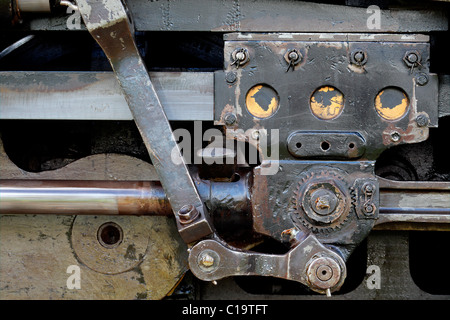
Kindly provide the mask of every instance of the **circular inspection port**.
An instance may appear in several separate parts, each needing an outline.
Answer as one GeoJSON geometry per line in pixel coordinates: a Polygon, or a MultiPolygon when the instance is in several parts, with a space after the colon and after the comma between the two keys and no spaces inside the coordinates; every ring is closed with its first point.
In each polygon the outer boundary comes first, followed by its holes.
{"type": "Polygon", "coordinates": [[[121,227],[117,224],[113,222],[107,222],[100,226],[97,233],[97,237],[100,244],[104,247],[110,249],[119,246],[123,239],[123,231],[121,227]]]}

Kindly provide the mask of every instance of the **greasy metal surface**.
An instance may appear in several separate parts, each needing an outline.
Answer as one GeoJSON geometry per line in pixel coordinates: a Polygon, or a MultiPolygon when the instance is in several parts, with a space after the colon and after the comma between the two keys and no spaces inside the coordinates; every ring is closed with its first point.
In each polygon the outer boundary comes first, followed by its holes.
{"type": "MultiPolygon", "coordinates": [[[[262,0],[256,2],[249,0],[230,1],[210,0],[207,6],[200,0],[170,1],[165,2],[157,1],[128,0],[127,3],[134,18],[137,31],[210,31],[229,32],[233,31],[250,32],[306,32],[310,31],[329,32],[396,32],[403,33],[426,32],[434,30],[448,30],[447,16],[443,10],[435,9],[429,6],[422,10],[409,10],[393,9],[380,11],[380,29],[368,29],[366,20],[370,17],[366,7],[362,8],[320,3],[310,3],[305,1],[285,0],[280,1],[262,0]]],[[[66,23],[66,15],[47,17],[36,17],[31,20],[25,20],[23,28],[35,30],[67,30],[66,23]]]]}
{"type": "MultiPolygon", "coordinates": [[[[318,34],[309,36],[309,41],[306,34],[298,36],[301,40],[296,40],[296,35],[284,34],[282,39],[277,35],[265,35],[263,40],[258,39],[262,36],[251,34],[238,34],[225,41],[225,69],[223,73],[216,71],[215,116],[216,124],[225,124],[224,117],[228,112],[233,112],[237,118],[231,129],[266,129],[270,140],[271,129],[278,129],[280,140],[280,159],[293,159],[287,148],[287,139],[294,132],[299,130],[312,131],[357,132],[366,143],[365,153],[359,158],[372,160],[376,159],[382,151],[391,146],[400,144],[421,142],[428,138],[428,127],[436,127],[438,119],[437,99],[438,89],[437,75],[429,73],[429,45],[424,38],[419,37],[407,43],[403,35],[392,35],[388,42],[377,42],[367,41],[367,35],[352,35],[352,41],[347,40],[344,35],[329,39],[318,34]],[[264,85],[273,88],[279,98],[279,106],[277,111],[272,117],[260,119],[245,111],[246,101],[246,93],[256,85],[264,85]],[[403,92],[408,99],[407,107],[395,113],[394,117],[382,118],[377,110],[376,98],[380,93],[391,91],[391,88],[403,92]],[[237,48],[247,48],[250,58],[247,64],[237,69],[231,64],[230,55],[237,48]],[[284,58],[286,51],[295,48],[302,54],[303,60],[286,73],[286,62],[284,58]],[[412,50],[420,52],[421,64],[411,70],[403,61],[405,52],[412,50]],[[358,66],[351,63],[350,54],[356,50],[363,50],[370,57],[364,65],[358,66]],[[429,81],[425,86],[416,83],[417,72],[427,74],[429,81]],[[231,85],[225,81],[225,75],[230,72],[236,73],[237,80],[231,85]],[[425,125],[419,126],[416,117],[423,117],[425,125]],[[342,94],[323,96],[330,93],[330,88],[335,88],[331,93],[336,93],[338,89],[342,94]]],[[[384,109],[390,110],[398,105],[405,107],[402,101],[390,106],[388,98],[384,109]]]]}
{"type": "Polygon", "coordinates": [[[120,0],[89,1],[79,0],[77,3],[84,21],[90,33],[103,49],[109,60],[123,91],[131,112],[145,144],[176,217],[180,209],[185,205],[193,205],[200,213],[199,217],[191,224],[182,226],[178,223],[180,233],[186,242],[191,242],[214,232],[209,222],[208,213],[199,195],[185,163],[159,99],[133,38],[134,32],[128,12],[120,0]]]}
{"type": "MultiPolygon", "coordinates": [[[[25,72],[15,71],[13,72],[0,72],[0,119],[40,119],[75,120],[134,120],[119,84],[112,72],[25,72]]],[[[204,72],[151,72],[150,77],[166,114],[169,120],[213,120],[213,74],[204,72]]]]}
{"type": "Polygon", "coordinates": [[[339,290],[345,279],[346,275],[346,271],[345,264],[341,257],[334,252],[326,248],[313,236],[309,236],[302,242],[287,253],[283,255],[265,254],[253,252],[233,251],[216,241],[210,240],[203,241],[193,247],[189,257],[189,262],[190,268],[194,275],[203,280],[212,281],[235,275],[253,275],[279,277],[300,282],[308,286],[310,280],[307,276],[308,267],[315,259],[321,256],[325,256],[336,261],[340,269],[337,281],[324,287],[313,286],[313,290],[324,294],[326,289],[333,291],[339,290]],[[205,251],[211,253],[215,256],[215,262],[208,267],[202,266],[199,262],[199,257],[205,251]]]}

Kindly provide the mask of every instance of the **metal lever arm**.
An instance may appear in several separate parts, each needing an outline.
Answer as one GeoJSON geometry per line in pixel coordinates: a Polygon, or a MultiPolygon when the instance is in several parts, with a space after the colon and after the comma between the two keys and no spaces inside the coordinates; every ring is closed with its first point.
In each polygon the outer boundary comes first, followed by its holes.
{"type": "Polygon", "coordinates": [[[321,294],[338,290],[342,285],[346,276],[346,268],[345,263],[339,255],[323,246],[314,236],[310,235],[298,245],[284,255],[264,254],[255,252],[239,251],[235,249],[231,249],[215,240],[205,240],[200,242],[191,249],[189,257],[189,266],[194,275],[205,281],[213,281],[231,276],[246,275],[271,276],[296,281],[308,286],[321,294]]]}
{"type": "Polygon", "coordinates": [[[77,0],[78,7],[84,22],[88,30],[104,51],[109,60],[122,89],[129,107],[167,196],[176,217],[179,231],[185,242],[189,243],[209,235],[213,232],[206,209],[191,177],[172,132],[172,130],[139,52],[134,41],[134,29],[126,7],[120,0],[77,0]],[[184,220],[180,219],[180,209],[183,214],[184,220]]]}

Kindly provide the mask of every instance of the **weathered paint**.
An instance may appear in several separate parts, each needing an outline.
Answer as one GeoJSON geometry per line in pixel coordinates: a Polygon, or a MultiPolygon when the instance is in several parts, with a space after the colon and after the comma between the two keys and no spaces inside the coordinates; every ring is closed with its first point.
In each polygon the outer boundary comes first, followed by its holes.
{"type": "Polygon", "coordinates": [[[333,119],[337,117],[342,113],[344,106],[344,97],[342,93],[337,89],[329,86],[323,86],[315,91],[312,96],[310,101],[310,105],[311,111],[314,115],[320,119],[325,120],[329,120],[333,119]]]}
{"type": "Polygon", "coordinates": [[[260,84],[251,88],[248,92],[246,96],[246,105],[248,112],[255,117],[264,119],[269,117],[273,115],[278,110],[279,106],[279,99],[277,95],[276,91],[269,86],[260,84]]]}
{"type": "Polygon", "coordinates": [[[395,88],[386,88],[378,93],[375,99],[375,107],[379,115],[383,118],[387,120],[393,121],[401,118],[407,113],[409,106],[409,100],[405,93],[401,89],[395,88]]]}

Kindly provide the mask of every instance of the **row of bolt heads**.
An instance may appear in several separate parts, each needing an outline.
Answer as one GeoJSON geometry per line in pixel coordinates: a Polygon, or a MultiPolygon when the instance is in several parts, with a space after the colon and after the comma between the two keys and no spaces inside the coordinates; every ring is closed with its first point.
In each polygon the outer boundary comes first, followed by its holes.
{"type": "MultiPolygon", "coordinates": [[[[231,57],[232,61],[231,66],[235,65],[237,68],[247,63],[250,59],[248,50],[244,48],[238,48],[233,51],[231,57]]],[[[405,54],[403,60],[406,66],[412,70],[417,67],[422,65],[421,63],[422,59],[420,53],[416,50],[405,51],[405,54]]],[[[285,52],[284,58],[288,64],[287,72],[292,67],[294,70],[294,66],[302,62],[303,56],[298,49],[290,49],[285,52]]],[[[350,59],[351,63],[357,66],[362,67],[367,63],[368,55],[364,50],[358,49],[351,52],[350,59]]],[[[427,84],[429,80],[428,75],[424,73],[420,73],[416,75],[416,83],[422,86],[427,84]]],[[[226,76],[226,81],[231,84],[236,81],[236,74],[232,73],[228,73],[226,76]]]]}

